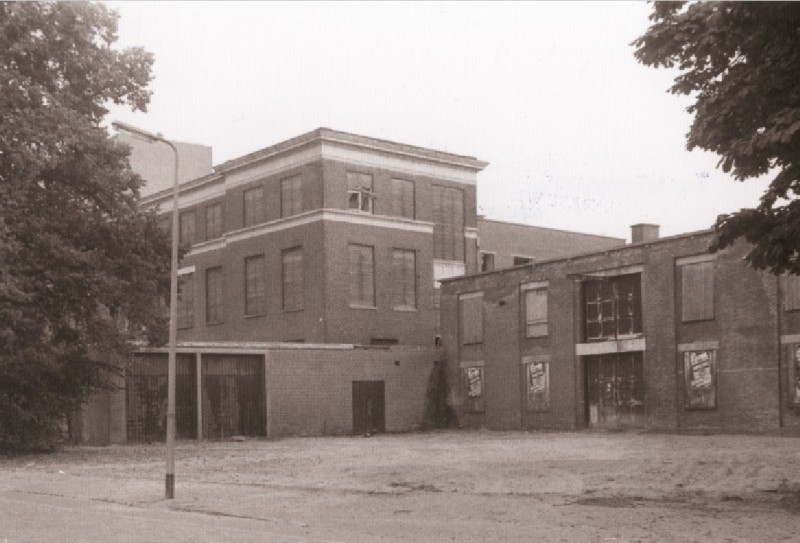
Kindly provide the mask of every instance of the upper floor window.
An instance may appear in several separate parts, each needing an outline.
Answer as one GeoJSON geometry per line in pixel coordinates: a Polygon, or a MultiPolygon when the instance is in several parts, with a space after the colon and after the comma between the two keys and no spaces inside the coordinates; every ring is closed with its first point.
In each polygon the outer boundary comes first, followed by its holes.
{"type": "Polygon", "coordinates": [[[586,341],[610,340],[642,333],[641,296],[641,278],[639,273],[633,274],[598,278],[585,281],[583,285],[584,299],[584,314],[586,341]]]}
{"type": "Polygon", "coordinates": [[[179,243],[183,246],[190,246],[194,244],[195,240],[195,213],[193,210],[180,213],[179,220],[179,243]]]}
{"type": "Polygon", "coordinates": [[[481,252],[480,255],[480,271],[482,272],[493,271],[495,268],[495,253],[481,252]]]}
{"type": "Polygon", "coordinates": [[[177,328],[189,328],[193,326],[194,322],[194,273],[179,274],[178,281],[178,294],[177,317],[177,328]]]}
{"type": "Polygon", "coordinates": [[[375,287],[373,247],[364,245],[350,244],[348,247],[349,269],[348,267],[349,299],[351,306],[360,307],[375,307],[375,287]]]}
{"type": "Polygon", "coordinates": [[[517,266],[529,264],[533,262],[533,258],[531,257],[515,255],[513,257],[513,266],[517,266]]]}
{"type": "Polygon", "coordinates": [[[373,191],[373,179],[372,175],[354,172],[347,172],[347,179],[348,209],[369,213],[374,213],[374,203],[375,195],[373,191]]]}
{"type": "Polygon", "coordinates": [[[783,275],[784,308],[787,310],[800,310],[800,275],[783,275]]]}
{"type": "Polygon", "coordinates": [[[463,191],[459,189],[437,186],[433,186],[433,210],[434,232],[434,258],[443,260],[464,261],[464,210],[463,191]]]}
{"type": "Polygon", "coordinates": [[[266,266],[264,254],[245,258],[245,315],[249,316],[262,315],[266,313],[266,266]]]}
{"type": "Polygon", "coordinates": [[[244,200],[244,226],[250,226],[264,222],[265,218],[265,210],[262,185],[245,191],[243,196],[244,200]]]}
{"type": "Polygon", "coordinates": [[[417,304],[416,297],[416,252],[412,250],[394,249],[392,252],[392,285],[394,290],[393,297],[393,308],[398,309],[416,309],[417,304]]]}
{"type": "Polygon", "coordinates": [[[547,285],[543,283],[529,283],[521,286],[522,291],[524,295],[524,305],[526,328],[526,337],[542,337],[548,335],[548,308],[547,285]]]}
{"type": "Polygon", "coordinates": [[[681,292],[681,322],[708,320],[714,319],[714,264],[713,257],[704,256],[702,261],[693,261],[697,257],[690,257],[686,259],[678,259],[677,263],[680,270],[681,292]]]}
{"type": "Polygon", "coordinates": [[[303,212],[302,193],[302,179],[298,174],[296,176],[281,180],[281,217],[289,217],[303,212]]]}
{"type": "Polygon", "coordinates": [[[414,182],[410,181],[398,179],[392,179],[392,215],[413,219],[415,218],[414,182]]]}
{"type": "Polygon", "coordinates": [[[217,202],[207,206],[205,209],[206,240],[215,239],[221,237],[223,233],[222,212],[223,209],[222,202],[217,202]]]}
{"type": "Polygon", "coordinates": [[[461,335],[461,342],[463,345],[483,342],[484,333],[483,316],[483,294],[479,292],[475,293],[464,294],[459,296],[459,311],[461,335]]]}
{"type": "Polygon", "coordinates": [[[222,322],[223,318],[223,303],[222,280],[222,268],[220,267],[206,269],[206,322],[210,324],[222,322]]]}
{"type": "Polygon", "coordinates": [[[282,274],[283,296],[283,310],[298,310],[304,308],[304,280],[303,257],[303,247],[296,247],[282,251],[282,274]]]}

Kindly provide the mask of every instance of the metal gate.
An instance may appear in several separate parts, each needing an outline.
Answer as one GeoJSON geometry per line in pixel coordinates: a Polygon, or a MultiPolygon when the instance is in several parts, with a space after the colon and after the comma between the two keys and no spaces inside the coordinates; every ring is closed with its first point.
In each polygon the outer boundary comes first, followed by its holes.
{"type": "Polygon", "coordinates": [[[353,422],[353,433],[359,433],[385,432],[385,408],[384,381],[352,381],[353,422]]]}
{"type": "Polygon", "coordinates": [[[631,352],[605,355],[589,356],[584,359],[586,404],[587,408],[586,417],[589,427],[608,427],[643,426],[645,422],[643,361],[641,352],[631,352]]]}
{"type": "MultiPolygon", "coordinates": [[[[167,383],[168,357],[164,354],[139,354],[134,356],[130,365],[126,371],[126,411],[127,441],[132,442],[145,442],[164,441],[166,437],[167,383]]],[[[193,355],[179,354],[176,359],[176,429],[178,437],[187,439],[196,438],[196,367],[193,355]]]]}
{"type": "Polygon", "coordinates": [[[216,355],[208,354],[202,356],[203,364],[202,386],[203,392],[203,435],[208,438],[221,438],[238,435],[253,436],[265,436],[264,412],[265,412],[263,361],[263,356],[227,355],[216,355]]]}

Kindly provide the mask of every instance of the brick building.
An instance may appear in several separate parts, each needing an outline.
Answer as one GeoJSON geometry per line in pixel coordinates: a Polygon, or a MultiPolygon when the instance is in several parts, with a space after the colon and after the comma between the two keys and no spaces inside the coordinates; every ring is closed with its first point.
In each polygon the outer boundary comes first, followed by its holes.
{"type": "Polygon", "coordinates": [[[465,426],[498,429],[564,429],[629,426],[656,429],[702,429],[728,431],[800,430],[800,276],[778,277],[746,267],[742,259],[747,247],[740,245],[712,255],[706,251],[714,233],[707,231],[660,239],[656,225],[635,225],[632,245],[443,281],[442,294],[442,335],[451,387],[451,402],[465,426]]]}

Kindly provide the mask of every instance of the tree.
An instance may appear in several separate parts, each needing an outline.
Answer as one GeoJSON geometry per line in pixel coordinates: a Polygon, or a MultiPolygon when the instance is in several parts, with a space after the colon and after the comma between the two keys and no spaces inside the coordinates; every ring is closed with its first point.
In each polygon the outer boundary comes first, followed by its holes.
{"type": "Polygon", "coordinates": [[[757,207],[719,216],[715,224],[716,238],[711,247],[712,251],[720,250],[743,238],[752,244],[747,259],[754,268],[800,274],[800,99],[800,2],[656,2],[650,18],[653,22],[646,32],[632,43],[636,48],[635,56],[641,63],[654,67],[676,68],[681,71],[670,90],[674,94],[692,95],[696,101],[687,110],[695,115],[687,137],[687,149],[700,148],[720,155],[719,167],[739,181],[775,173],[757,207]]]}
{"type": "Polygon", "coordinates": [[[140,337],[144,326],[156,341],[166,321],[163,299],[169,283],[169,242],[151,214],[144,214],[136,208],[141,179],[129,169],[127,148],[114,143],[101,125],[110,101],[144,111],[151,95],[146,88],[151,78],[152,56],[140,48],[115,51],[117,15],[101,4],[64,2],[44,3],[0,3],[0,449],[50,448],[59,441],[65,417],[97,390],[112,387],[112,376],[120,367],[131,340],[140,337]]]}

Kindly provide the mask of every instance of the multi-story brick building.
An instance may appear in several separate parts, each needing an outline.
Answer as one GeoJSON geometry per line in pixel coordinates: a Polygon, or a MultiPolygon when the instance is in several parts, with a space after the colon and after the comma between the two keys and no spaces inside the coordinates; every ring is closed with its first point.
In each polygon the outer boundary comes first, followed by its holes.
{"type": "Polygon", "coordinates": [[[777,277],[748,268],[742,260],[747,248],[741,245],[715,254],[707,252],[714,233],[707,231],[660,239],[655,225],[636,225],[633,245],[443,281],[442,332],[452,393],[450,399],[464,425],[503,429],[574,428],[630,426],[660,429],[715,429],[729,431],[757,431],[800,428],[800,276],[777,277]]]}

